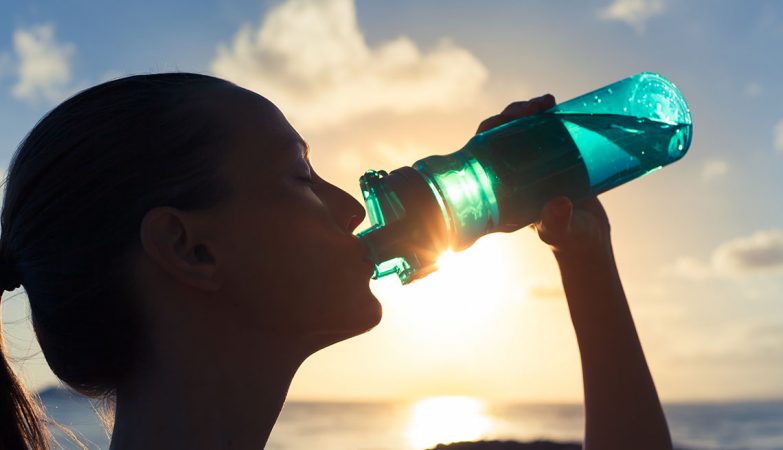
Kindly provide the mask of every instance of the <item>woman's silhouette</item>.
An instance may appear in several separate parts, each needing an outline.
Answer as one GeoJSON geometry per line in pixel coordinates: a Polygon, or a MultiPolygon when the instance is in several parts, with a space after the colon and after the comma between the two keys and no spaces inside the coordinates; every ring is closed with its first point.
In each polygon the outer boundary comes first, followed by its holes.
{"type": "MultiPolygon", "coordinates": [[[[282,407],[291,381],[300,364],[317,350],[369,330],[381,320],[381,307],[367,286],[372,269],[362,244],[351,234],[366,214],[358,201],[317,175],[309,162],[307,145],[271,101],[220,79],[198,74],[173,73],[127,77],[95,86],[62,103],[42,119],[22,142],[10,165],[3,208],[0,247],[0,283],[6,291],[23,284],[30,301],[34,328],[47,362],[58,377],[79,392],[93,396],[112,395],[117,401],[111,449],[262,449],[282,407]]],[[[582,357],[587,417],[585,449],[671,449],[667,426],[638,340],[613,259],[607,217],[596,198],[574,204],[561,197],[548,203],[536,228],[543,241],[551,245],[561,271],[582,357]]],[[[48,436],[38,408],[23,389],[4,358],[0,378],[0,448],[48,448],[48,436]]],[[[548,96],[514,104],[481,124],[480,131],[554,106],[554,97],[548,96]]]]}

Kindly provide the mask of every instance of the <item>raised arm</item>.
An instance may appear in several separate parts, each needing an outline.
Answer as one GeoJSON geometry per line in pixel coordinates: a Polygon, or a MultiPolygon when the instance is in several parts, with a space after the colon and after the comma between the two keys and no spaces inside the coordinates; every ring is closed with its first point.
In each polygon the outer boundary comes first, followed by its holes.
{"type": "MultiPolygon", "coordinates": [[[[545,205],[540,222],[534,225],[543,241],[551,246],[559,267],[581,355],[586,415],[584,450],[670,450],[672,446],[668,428],[652,378],[645,359],[615,263],[611,243],[609,222],[601,203],[594,197],[572,204],[569,199],[562,197],[551,201],[545,205]]],[[[478,128],[479,133],[517,118],[540,112],[555,106],[555,99],[550,94],[530,100],[512,103],[499,114],[486,119],[478,128]]]]}
{"type": "Polygon", "coordinates": [[[669,431],[651,375],[645,359],[614,259],[610,237],[610,227],[604,209],[596,197],[572,204],[567,198],[554,199],[545,206],[541,221],[536,225],[540,238],[551,246],[559,267],[581,355],[586,415],[584,450],[667,450],[672,448],[669,431]]]}

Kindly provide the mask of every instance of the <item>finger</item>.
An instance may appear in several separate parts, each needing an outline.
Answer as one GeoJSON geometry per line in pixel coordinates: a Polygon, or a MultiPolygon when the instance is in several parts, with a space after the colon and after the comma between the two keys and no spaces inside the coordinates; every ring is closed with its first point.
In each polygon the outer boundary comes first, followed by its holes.
{"type": "Polygon", "coordinates": [[[555,99],[553,95],[549,94],[546,94],[539,97],[534,98],[527,101],[520,101],[511,103],[503,110],[501,114],[517,118],[526,116],[538,113],[555,106],[555,99]]]}
{"type": "Polygon", "coordinates": [[[606,229],[606,230],[610,230],[610,226],[607,214],[603,206],[596,196],[590,196],[582,199],[575,203],[578,209],[586,211],[592,218],[596,225],[606,229]]]}
{"type": "Polygon", "coordinates": [[[526,101],[519,101],[511,103],[505,107],[501,114],[512,117],[521,117],[533,114],[536,112],[537,105],[535,101],[531,99],[532,100],[526,101]]]}
{"type": "Polygon", "coordinates": [[[514,119],[512,117],[504,116],[503,114],[499,114],[488,118],[481,122],[478,128],[476,133],[478,134],[501,125],[514,119]]]}
{"type": "Polygon", "coordinates": [[[555,97],[551,94],[548,93],[536,99],[538,100],[538,104],[540,108],[539,112],[541,112],[551,108],[556,105],[556,101],[555,97]]]}
{"type": "Polygon", "coordinates": [[[570,231],[570,225],[573,213],[573,203],[566,197],[558,197],[547,202],[542,211],[541,219],[536,226],[540,238],[547,244],[556,246],[564,241],[570,231]]]}
{"type": "Polygon", "coordinates": [[[526,101],[514,102],[505,107],[501,113],[484,120],[479,126],[476,132],[478,134],[512,121],[521,117],[530,116],[544,111],[555,106],[555,97],[551,94],[547,94],[526,101]]]}
{"type": "Polygon", "coordinates": [[[535,114],[547,110],[555,105],[555,98],[550,93],[527,101],[520,101],[509,104],[501,113],[484,120],[479,126],[476,132],[477,134],[496,127],[515,119],[535,114]]]}

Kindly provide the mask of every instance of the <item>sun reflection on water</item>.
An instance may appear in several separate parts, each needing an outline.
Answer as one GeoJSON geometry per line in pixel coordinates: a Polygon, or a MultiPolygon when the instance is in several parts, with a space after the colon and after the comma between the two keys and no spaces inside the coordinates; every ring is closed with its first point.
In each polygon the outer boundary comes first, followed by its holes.
{"type": "Polygon", "coordinates": [[[448,443],[480,439],[490,426],[491,421],[484,413],[485,405],[482,401],[472,397],[447,396],[443,397],[431,397],[420,400],[413,405],[407,430],[407,437],[412,448],[419,450],[432,448],[439,443],[448,443]]]}

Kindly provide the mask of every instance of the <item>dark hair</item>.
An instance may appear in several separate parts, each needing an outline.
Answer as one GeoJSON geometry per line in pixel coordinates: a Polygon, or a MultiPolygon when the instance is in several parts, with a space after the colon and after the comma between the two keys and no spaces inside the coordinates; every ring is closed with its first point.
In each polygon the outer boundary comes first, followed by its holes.
{"type": "MultiPolygon", "coordinates": [[[[44,117],[23,140],[10,162],[0,225],[0,287],[9,290],[22,284],[29,299],[34,329],[46,359],[54,373],[76,391],[91,396],[109,395],[131,372],[145,341],[131,297],[131,265],[139,248],[139,226],[147,210],[164,205],[184,210],[209,208],[231,193],[227,182],[218,172],[224,157],[216,148],[222,137],[220,122],[198,91],[228,82],[201,74],[169,73],[126,77],[94,86],[63,102],[44,117]]],[[[14,375],[2,351],[0,375],[0,448],[48,448],[49,440],[40,411],[14,375]]]]}

